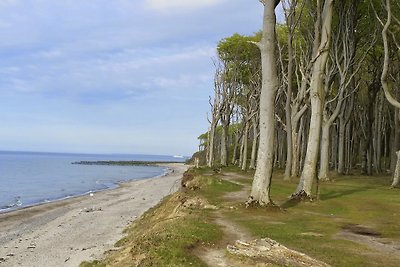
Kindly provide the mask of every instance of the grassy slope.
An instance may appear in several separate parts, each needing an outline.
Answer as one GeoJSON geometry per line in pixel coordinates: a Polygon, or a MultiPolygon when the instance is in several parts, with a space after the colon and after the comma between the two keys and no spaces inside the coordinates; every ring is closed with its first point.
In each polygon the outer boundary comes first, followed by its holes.
{"type": "MultiPolygon", "coordinates": [[[[220,207],[219,211],[227,218],[246,228],[257,238],[269,237],[293,249],[300,251],[334,266],[397,266],[397,262],[387,254],[380,253],[357,243],[336,238],[335,236],[347,224],[362,224],[382,234],[382,237],[400,241],[400,191],[388,189],[389,177],[368,177],[352,176],[337,178],[335,182],[324,183],[321,187],[321,201],[312,203],[302,203],[295,205],[286,202],[287,198],[295,189],[296,181],[287,183],[282,181],[282,174],[278,172],[274,176],[272,188],[272,196],[275,202],[285,207],[285,211],[270,211],[263,209],[246,209],[243,204],[246,199],[229,200],[229,202],[223,198],[224,193],[241,190],[241,186],[222,180],[223,176],[218,175],[207,169],[193,171],[202,185],[199,191],[181,192],[165,200],[157,207],[149,211],[137,222],[127,230],[127,236],[117,244],[123,248],[118,252],[109,254],[104,262],[86,263],[82,266],[136,266],[135,261],[142,266],[205,266],[202,262],[190,252],[193,248],[201,246],[214,246],[221,238],[222,232],[219,226],[213,223],[213,210],[194,207],[182,209],[181,204],[188,199],[200,196],[212,204],[220,207]],[[321,236],[303,234],[312,232],[321,236]]],[[[224,171],[234,171],[243,176],[238,181],[251,185],[251,174],[243,173],[233,168],[224,171]]]]}

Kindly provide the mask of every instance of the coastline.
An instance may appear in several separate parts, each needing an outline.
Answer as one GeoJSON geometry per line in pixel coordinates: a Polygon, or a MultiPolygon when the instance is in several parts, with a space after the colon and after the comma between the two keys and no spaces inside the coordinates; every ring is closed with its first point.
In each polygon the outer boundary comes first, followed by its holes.
{"type": "Polygon", "coordinates": [[[166,165],[175,163],[180,164],[177,162],[171,163],[167,162],[165,163],[159,163],[151,165],[164,168],[164,173],[152,177],[136,178],[134,179],[121,181],[113,183],[111,187],[103,188],[105,189],[90,190],[83,193],[79,193],[74,195],[65,196],[60,198],[51,199],[46,201],[37,202],[32,204],[24,205],[20,207],[11,207],[7,209],[0,209],[0,215],[6,214],[35,207],[43,205],[49,205],[53,203],[65,201],[76,198],[83,197],[88,195],[102,192],[117,189],[125,184],[143,180],[163,177],[169,175],[174,170],[166,165]]]}
{"type": "Polygon", "coordinates": [[[177,190],[183,173],[188,167],[181,163],[161,164],[159,166],[171,169],[166,175],[120,183],[118,187],[97,192],[92,196],[88,194],[16,210],[0,214],[0,266],[77,266],[83,261],[101,258],[104,252],[113,248],[115,242],[123,237],[123,229],[147,210],[155,205],[165,196],[177,190]]]}

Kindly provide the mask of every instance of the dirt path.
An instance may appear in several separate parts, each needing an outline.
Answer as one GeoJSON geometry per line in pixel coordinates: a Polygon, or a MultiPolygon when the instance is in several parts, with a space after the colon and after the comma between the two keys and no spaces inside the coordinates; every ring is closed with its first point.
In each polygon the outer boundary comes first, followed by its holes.
{"type": "MultiPolygon", "coordinates": [[[[226,256],[226,248],[229,244],[233,244],[237,240],[252,240],[254,238],[247,230],[228,219],[223,214],[223,210],[217,210],[214,215],[215,215],[214,222],[221,227],[223,234],[223,238],[216,247],[210,248],[200,248],[193,252],[209,266],[214,267],[233,267],[231,266],[246,267],[248,265],[226,256]]],[[[220,178],[243,186],[240,191],[232,192],[226,194],[222,197],[230,202],[245,202],[251,186],[237,181],[239,179],[248,178],[235,173],[223,173],[220,178]]]]}
{"type": "MultiPolygon", "coordinates": [[[[368,247],[373,250],[372,254],[376,253],[377,254],[385,254],[389,257],[396,258],[400,261],[400,242],[396,241],[386,238],[382,238],[378,235],[373,235],[365,233],[354,232],[348,229],[347,230],[343,230],[336,234],[333,238],[348,240],[368,247]]],[[[367,229],[369,229],[363,226],[358,226],[367,229]]]]}

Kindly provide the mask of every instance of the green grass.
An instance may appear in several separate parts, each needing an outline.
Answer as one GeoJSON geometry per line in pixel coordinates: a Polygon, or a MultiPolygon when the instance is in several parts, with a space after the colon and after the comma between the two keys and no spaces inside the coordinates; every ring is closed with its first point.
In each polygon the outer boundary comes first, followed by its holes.
{"type": "MultiPolygon", "coordinates": [[[[180,193],[169,198],[159,205],[145,213],[139,220],[126,230],[127,236],[118,242],[117,246],[126,247],[130,249],[130,254],[119,264],[113,264],[113,257],[106,259],[105,263],[115,266],[128,266],[129,257],[140,257],[141,253],[147,255],[141,262],[140,266],[206,266],[198,258],[190,253],[191,248],[200,244],[206,246],[213,246],[214,243],[221,239],[223,233],[217,225],[211,223],[210,211],[202,209],[185,209],[174,214],[175,210],[187,195],[180,193]]],[[[117,254],[114,258],[122,257],[117,254]]],[[[187,194],[191,195],[192,191],[187,194]]]]}
{"type": "MultiPolygon", "coordinates": [[[[400,191],[389,189],[390,177],[378,177],[346,176],[338,178],[333,182],[321,183],[321,200],[316,202],[300,203],[296,205],[287,205],[285,211],[279,212],[262,209],[247,209],[243,207],[237,210],[233,210],[225,213],[227,217],[245,227],[256,237],[269,237],[293,249],[300,251],[334,266],[396,266],[396,262],[391,257],[375,253],[365,245],[335,238],[335,234],[342,231],[342,227],[348,224],[362,224],[381,233],[383,238],[400,239],[400,191]],[[303,234],[312,232],[322,236],[308,236],[303,234]]],[[[284,182],[279,172],[272,181],[271,195],[275,203],[285,206],[289,195],[293,193],[297,185],[297,181],[284,182]]]]}
{"type": "Polygon", "coordinates": [[[202,177],[202,179],[204,179],[207,184],[207,186],[201,188],[200,193],[212,204],[217,204],[221,202],[221,199],[225,193],[231,192],[238,191],[242,188],[242,186],[222,179],[215,176],[210,176],[208,177],[202,177]]]}
{"type": "Polygon", "coordinates": [[[216,225],[208,223],[203,213],[203,216],[194,216],[196,217],[196,219],[192,218],[181,220],[178,225],[172,224],[165,228],[163,232],[153,237],[152,245],[147,247],[147,251],[151,260],[149,259],[145,265],[152,266],[205,266],[198,258],[191,255],[188,250],[195,245],[200,244],[208,246],[212,246],[214,242],[218,241],[222,234],[216,225]]]}

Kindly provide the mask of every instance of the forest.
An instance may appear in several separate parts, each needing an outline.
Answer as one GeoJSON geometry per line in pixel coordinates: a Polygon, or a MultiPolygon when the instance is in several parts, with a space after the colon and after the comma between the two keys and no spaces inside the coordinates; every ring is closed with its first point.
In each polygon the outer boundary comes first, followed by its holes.
{"type": "Polygon", "coordinates": [[[393,0],[290,0],[274,1],[262,0],[264,14],[262,30],[251,36],[236,34],[221,40],[217,47],[217,56],[215,60],[214,93],[209,99],[210,111],[207,116],[209,127],[207,132],[199,136],[200,144],[199,149],[205,165],[212,168],[234,165],[238,166],[244,171],[251,169],[255,170],[252,188],[247,204],[264,206],[273,205],[270,195],[271,180],[274,169],[284,169],[284,180],[299,179],[298,186],[290,198],[298,200],[309,200],[318,196],[319,187],[331,179],[332,174],[341,175],[358,174],[362,175],[393,174],[392,188],[399,187],[400,165],[400,123],[399,119],[400,95],[400,2],[393,0]],[[283,10],[285,21],[277,24],[275,11],[279,3],[283,10]]]}

